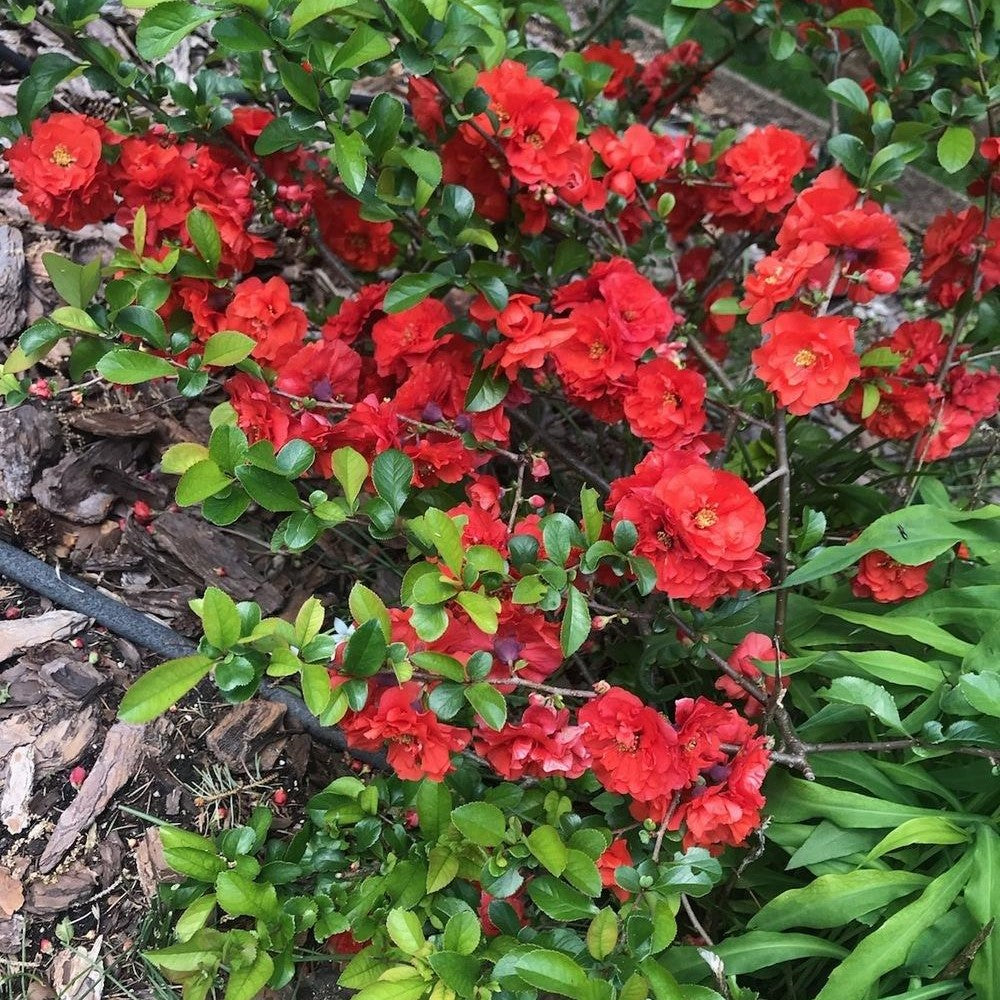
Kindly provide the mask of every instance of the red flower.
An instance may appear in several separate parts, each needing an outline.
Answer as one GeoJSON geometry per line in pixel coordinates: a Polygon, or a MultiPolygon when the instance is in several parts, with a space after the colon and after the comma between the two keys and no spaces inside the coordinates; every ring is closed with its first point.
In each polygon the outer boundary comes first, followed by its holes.
{"type": "Polygon", "coordinates": [[[342,340],[312,342],[302,347],[282,363],[275,385],[281,391],[326,402],[334,401],[353,402],[357,400],[362,358],[342,340]]]}
{"type": "Polygon", "coordinates": [[[257,341],[251,355],[257,360],[276,368],[286,362],[301,346],[309,324],[304,311],[292,304],[289,286],[279,277],[275,276],[264,282],[255,277],[246,279],[235,286],[234,295],[225,312],[226,328],[241,331],[257,341]]]}
{"type": "Polygon", "coordinates": [[[422,686],[417,682],[408,683],[384,690],[373,707],[372,698],[361,712],[351,714],[342,724],[350,746],[375,752],[388,743],[387,760],[398,776],[405,780],[420,780],[425,777],[433,781],[441,781],[452,768],[451,753],[465,749],[472,735],[468,731],[441,723],[433,713],[421,707],[422,686]]]}
{"type": "Polygon", "coordinates": [[[388,287],[388,283],[375,283],[364,286],[352,296],[342,302],[338,312],[327,319],[322,328],[323,338],[330,340],[342,340],[350,345],[358,338],[370,336],[372,324],[383,315],[381,311],[385,292],[388,287]]]}
{"type": "Polygon", "coordinates": [[[591,134],[588,141],[609,168],[609,172],[604,179],[605,186],[630,200],[633,195],[637,184],[650,182],[663,178],[670,169],[679,165],[683,158],[675,144],[667,137],[656,135],[643,125],[631,125],[620,137],[609,128],[602,125],[591,134]]]}
{"type": "MultiPolygon", "coordinates": [[[[770,694],[774,692],[776,685],[775,677],[764,674],[752,661],[774,662],[776,654],[775,645],[769,637],[760,633],[750,632],[734,649],[727,662],[742,675],[758,683],[770,694]]],[[[715,687],[724,693],[726,697],[732,701],[745,701],[744,713],[751,718],[758,715],[764,710],[764,706],[758,699],[751,696],[735,681],[724,674],[716,680],[715,687]]],[[[787,688],[790,683],[790,678],[782,677],[782,686],[787,688]]],[[[785,654],[781,653],[781,659],[785,659],[785,654]]]]}
{"type": "Polygon", "coordinates": [[[772,254],[758,261],[752,274],[748,275],[744,283],[746,293],[741,305],[748,308],[747,322],[754,324],[764,321],[772,314],[777,304],[793,298],[805,283],[813,269],[827,258],[830,252],[825,244],[818,242],[795,244],[785,253],[772,254]]]}
{"type": "Polygon", "coordinates": [[[824,267],[817,268],[814,277],[824,285],[829,278],[834,258],[840,273],[835,291],[863,304],[879,294],[895,291],[911,258],[895,221],[873,202],[858,204],[859,192],[839,167],[824,172],[796,198],[776,236],[780,254],[803,242],[819,242],[831,249],[831,256],[824,267]]]}
{"type": "Polygon", "coordinates": [[[428,298],[410,308],[397,313],[386,315],[374,323],[371,334],[375,349],[374,355],[379,375],[394,375],[400,378],[405,378],[415,363],[425,360],[435,347],[446,342],[448,337],[438,339],[438,335],[443,327],[452,321],[452,315],[445,304],[438,299],[428,298]]]}
{"type": "Polygon", "coordinates": [[[855,596],[872,599],[881,603],[890,603],[919,596],[928,590],[927,574],[933,562],[912,566],[900,563],[883,551],[876,550],[866,554],[860,561],[857,574],[852,581],[852,590],[855,596]]]}
{"type": "Polygon", "coordinates": [[[765,128],[753,131],[747,137],[731,146],[719,158],[715,181],[731,185],[731,189],[723,193],[723,199],[730,203],[720,205],[725,215],[731,212],[739,216],[752,216],[760,212],[777,213],[793,202],[796,195],[792,182],[797,175],[814,162],[811,151],[811,143],[796,133],[770,125],[765,128]]]}
{"type": "MultiPolygon", "coordinates": [[[[646,118],[665,113],[678,97],[682,87],[694,79],[694,72],[697,68],[702,54],[702,48],[698,43],[688,40],[656,56],[642,70],[640,82],[647,95],[647,99],[641,111],[641,117],[646,118]]],[[[685,94],[686,98],[693,98],[700,91],[700,85],[689,85],[685,94]]]]}
{"type": "Polygon", "coordinates": [[[635,363],[622,349],[613,329],[607,306],[600,301],[576,306],[567,317],[560,319],[559,328],[560,342],[553,352],[556,369],[567,393],[574,401],[584,403],[599,400],[605,407],[605,412],[610,420],[620,419],[620,408],[611,409],[624,389],[629,386],[635,371],[635,363]],[[560,335],[567,326],[572,334],[566,339],[560,335]]]}
{"type": "Polygon", "coordinates": [[[629,519],[636,527],[639,536],[635,552],[651,560],[657,573],[657,588],[673,597],[685,599],[700,607],[707,607],[719,596],[766,585],[767,577],[763,572],[764,558],[757,550],[765,523],[764,506],[739,477],[713,468],[694,454],[653,451],[636,468],[634,475],[613,482],[608,504],[613,510],[613,524],[629,519]]]}
{"type": "Polygon", "coordinates": [[[391,264],[397,253],[397,249],[391,238],[393,227],[391,222],[370,222],[360,217],[361,204],[349,195],[339,192],[322,194],[314,199],[313,206],[321,237],[328,248],[350,266],[362,271],[374,271],[391,264]]]}
{"type": "Polygon", "coordinates": [[[499,732],[480,725],[474,732],[474,749],[500,776],[512,782],[525,777],[542,778],[559,775],[569,778],[578,778],[587,770],[590,760],[581,740],[583,727],[568,725],[569,713],[567,709],[556,709],[546,704],[540,696],[533,695],[518,724],[507,724],[499,732]]]}
{"type": "Polygon", "coordinates": [[[694,370],[682,368],[667,358],[657,358],[638,368],[635,388],[624,397],[624,411],[633,433],[658,447],[678,449],[700,433],[704,425],[706,416],[703,406],[706,388],[705,379],[694,370]]]}
{"type": "Polygon", "coordinates": [[[542,184],[555,188],[565,183],[569,176],[571,151],[575,145],[579,113],[573,105],[558,97],[558,92],[531,75],[523,64],[512,60],[506,60],[494,69],[480,73],[477,83],[491,98],[490,110],[495,118],[485,114],[476,117],[476,125],[485,132],[496,135],[502,146],[512,174],[524,184],[542,184]]]}
{"type": "Polygon", "coordinates": [[[627,843],[621,839],[615,839],[596,860],[596,865],[600,874],[602,885],[607,888],[622,902],[626,901],[631,894],[619,886],[616,880],[616,872],[619,867],[632,867],[633,861],[627,843]]]}
{"type": "Polygon", "coordinates": [[[760,825],[760,811],[765,801],[760,789],[769,766],[769,753],[765,748],[766,738],[747,739],[728,765],[719,765],[707,772],[707,778],[719,783],[695,786],[688,799],[680,804],[668,825],[671,830],[686,828],[682,843],[685,850],[692,846],[706,847],[714,854],[719,854],[724,846],[742,846],[749,834],[760,825]]]}
{"type": "Polygon", "coordinates": [[[632,262],[624,258],[613,258],[609,261],[596,263],[591,269],[587,278],[572,282],[557,291],[553,297],[553,308],[560,310],[577,303],[599,300],[607,305],[609,323],[619,345],[628,357],[637,360],[648,350],[666,341],[678,319],[669,301],[647,278],[640,274],[632,262]]]}
{"type": "Polygon", "coordinates": [[[102,158],[103,145],[113,138],[102,120],[74,113],[53,113],[47,120],[33,122],[29,133],[19,138],[4,154],[22,201],[36,220],[43,224],[74,230],[104,220],[116,207],[110,167],[102,158]]]}
{"type": "Polygon", "coordinates": [[[486,353],[483,360],[485,366],[499,364],[508,377],[514,378],[522,368],[537,369],[542,367],[553,350],[573,335],[573,327],[568,323],[546,316],[534,308],[541,302],[536,296],[516,294],[510,296],[506,307],[498,312],[481,297],[470,306],[470,315],[483,326],[494,325],[504,339],[486,353]]]}
{"type": "Polygon", "coordinates": [[[796,415],[805,415],[815,406],[835,400],[843,393],[851,380],[860,374],[860,364],[854,352],[854,336],[859,320],[832,316],[814,317],[804,312],[792,311],[778,315],[762,326],[766,338],[761,346],[752,352],[756,373],[776,395],[780,404],[796,415]]]}
{"type": "Polygon", "coordinates": [[[971,206],[958,213],[946,212],[933,220],[924,236],[922,279],[930,282],[929,295],[946,309],[954,306],[963,293],[973,287],[973,277],[977,255],[979,260],[979,295],[985,294],[1000,283],[1000,218],[993,217],[984,225],[984,214],[978,206],[971,206]]]}
{"type": "Polygon", "coordinates": [[[495,222],[505,221],[509,215],[510,207],[508,192],[510,185],[510,176],[502,168],[501,157],[468,125],[464,125],[441,148],[443,182],[447,184],[459,184],[467,188],[474,196],[477,212],[486,219],[495,222]]]}
{"type": "Polygon", "coordinates": [[[408,81],[408,96],[414,121],[423,133],[433,140],[443,131],[445,126],[443,112],[444,103],[442,95],[433,81],[422,77],[412,76],[408,81]]]}
{"type": "Polygon", "coordinates": [[[608,692],[590,701],[579,710],[578,721],[587,727],[583,739],[583,744],[592,757],[592,770],[603,786],[610,791],[627,794],[638,800],[649,800],[683,787],[687,780],[685,769],[681,760],[676,731],[660,713],[642,703],[635,695],[613,686],[608,692]]]}
{"type": "Polygon", "coordinates": [[[616,100],[624,96],[628,85],[634,79],[638,66],[633,56],[623,49],[622,42],[616,38],[607,45],[591,43],[580,53],[586,61],[602,63],[611,67],[613,71],[602,93],[609,99],[616,100]]]}

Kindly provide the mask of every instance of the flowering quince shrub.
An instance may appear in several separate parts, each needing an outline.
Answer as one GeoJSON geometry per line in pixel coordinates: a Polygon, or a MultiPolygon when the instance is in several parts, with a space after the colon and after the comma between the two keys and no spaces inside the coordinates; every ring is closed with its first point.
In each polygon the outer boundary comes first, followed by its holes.
{"type": "Polygon", "coordinates": [[[25,330],[0,372],[7,403],[151,382],[212,404],[211,436],[170,446],[159,469],[176,480],[176,502],[218,525],[271,516],[275,551],[334,555],[362,544],[353,586],[312,597],[287,621],[213,587],[191,605],[204,625],[197,653],[156,666],[128,691],[119,714],[132,723],[153,719],[209,676],[226,701],[291,690],[356,763],[311,798],[289,834],[272,833],[269,808],[211,837],[163,827],[165,859],[185,880],[160,892],[174,929],[146,958],[191,999],[249,1000],[321,953],[344,964],[340,984],[366,1000],[646,1000],[920,1000],[1000,997],[1000,508],[990,503],[998,447],[1000,230],[996,6],[978,2],[607,2],[573,17],[558,2],[261,0],[158,3],[140,16],[128,58],[88,32],[100,0],[57,0],[49,11],[10,4],[16,20],[43,19],[70,52],[40,55],[17,91],[17,116],[3,121],[6,167],[31,218],[56,230],[114,222],[121,241],[109,261],[42,257],[63,304],[25,330]],[[776,125],[712,128],[692,108],[713,68],[734,54],[787,65],[830,99],[829,136],[818,143],[776,125]],[[953,174],[967,200],[914,235],[902,226],[898,182],[908,164],[953,174]],[[102,120],[52,102],[61,81],[81,71],[118,109],[102,120]],[[194,31],[208,44],[189,81],[157,62],[194,31]],[[642,61],[632,54],[633,14],[663,29],[661,51],[642,61]],[[65,373],[41,379],[31,370],[63,339],[71,344],[65,373]],[[304,282],[286,281],[288,261],[304,264],[304,282]]]}

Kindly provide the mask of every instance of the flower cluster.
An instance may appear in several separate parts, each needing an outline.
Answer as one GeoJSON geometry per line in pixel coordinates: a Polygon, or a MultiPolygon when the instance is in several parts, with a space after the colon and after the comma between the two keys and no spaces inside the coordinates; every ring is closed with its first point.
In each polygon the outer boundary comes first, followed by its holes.
{"type": "Polygon", "coordinates": [[[1000,375],[993,369],[984,369],[961,363],[969,348],[963,344],[950,352],[950,337],[935,319],[902,322],[890,336],[873,342],[870,351],[888,352],[893,362],[890,371],[874,366],[864,369],[843,404],[845,412],[871,432],[883,438],[894,440],[918,439],[918,456],[923,461],[932,461],[947,457],[953,450],[966,442],[977,424],[1000,410],[1000,375]],[[874,390],[878,403],[865,411],[865,392],[868,387],[874,390]]]}

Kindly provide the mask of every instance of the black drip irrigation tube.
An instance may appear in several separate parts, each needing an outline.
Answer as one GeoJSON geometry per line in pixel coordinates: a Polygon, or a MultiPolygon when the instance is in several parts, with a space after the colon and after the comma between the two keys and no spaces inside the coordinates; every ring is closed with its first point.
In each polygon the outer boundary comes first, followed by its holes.
{"type": "MultiPolygon", "coordinates": [[[[190,655],[196,652],[195,644],[172,629],[114,599],[103,594],[88,584],[60,572],[15,546],[0,540],[0,575],[50,600],[59,607],[86,615],[116,635],[166,659],[190,655]]],[[[264,699],[284,705],[289,716],[312,737],[377,769],[385,769],[385,755],[350,748],[343,733],[339,729],[322,726],[298,696],[264,681],[258,691],[264,699]]]]}

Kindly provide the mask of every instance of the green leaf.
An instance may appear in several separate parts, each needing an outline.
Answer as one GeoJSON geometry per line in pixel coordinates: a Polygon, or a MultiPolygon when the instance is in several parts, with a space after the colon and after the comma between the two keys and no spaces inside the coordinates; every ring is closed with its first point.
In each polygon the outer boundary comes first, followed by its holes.
{"type": "Polygon", "coordinates": [[[274,972],[273,958],[261,948],[250,965],[241,965],[231,968],[223,1000],[252,1000],[259,996],[274,972]]]}
{"type": "Polygon", "coordinates": [[[241,465],[236,470],[236,476],[252,499],[265,509],[274,512],[286,512],[302,510],[302,503],[295,485],[276,473],[250,465],[241,465]]]}
{"type": "Polygon", "coordinates": [[[829,606],[815,605],[823,613],[857,625],[863,625],[878,632],[905,637],[926,645],[941,652],[960,657],[965,655],[974,647],[932,622],[913,616],[873,614],[829,606]]]}
{"type": "Polygon", "coordinates": [[[334,144],[334,156],[338,172],[346,188],[354,195],[359,195],[364,187],[367,175],[367,147],[361,135],[356,132],[347,133],[338,128],[332,128],[334,144]]]}
{"type": "Polygon", "coordinates": [[[997,984],[1000,980],[1000,838],[994,828],[984,824],[977,829],[975,846],[972,855],[972,871],[964,892],[964,903],[973,918],[983,929],[993,920],[993,929],[976,954],[968,975],[978,997],[985,998],[995,992],[997,984]]]}
{"type": "Polygon", "coordinates": [[[213,272],[220,261],[222,247],[220,235],[212,216],[201,208],[193,208],[186,217],[186,226],[190,237],[199,254],[213,272]]]}
{"type": "Polygon", "coordinates": [[[195,655],[165,661],[144,674],[128,689],[119,706],[118,717],[125,722],[138,724],[150,721],[163,713],[197,685],[210,672],[213,661],[204,655],[195,655]]]}
{"type": "Polygon", "coordinates": [[[322,715],[330,705],[334,692],[331,686],[329,671],[323,666],[319,664],[302,664],[300,671],[300,681],[304,700],[309,711],[318,718],[322,715]]]}
{"type": "Polygon", "coordinates": [[[536,827],[525,839],[526,844],[534,857],[553,875],[557,877],[563,874],[567,860],[567,849],[558,832],[554,827],[547,825],[536,827]]]}
{"type": "Polygon", "coordinates": [[[499,598],[472,591],[463,591],[457,595],[456,600],[468,614],[476,626],[487,635],[494,635],[498,628],[498,616],[500,608],[499,598]]]}
{"type": "Polygon", "coordinates": [[[876,679],[887,683],[933,691],[938,689],[945,677],[939,665],[934,665],[918,658],[890,650],[878,650],[867,652],[856,652],[844,650],[837,650],[836,658],[845,662],[851,671],[860,671],[876,679]]]}
{"type": "Polygon", "coordinates": [[[415,955],[424,947],[426,940],[422,929],[421,922],[414,912],[399,908],[395,908],[390,910],[386,918],[386,929],[391,939],[401,951],[409,955],[415,955]]]}
{"type": "Polygon", "coordinates": [[[502,812],[497,806],[484,802],[471,802],[454,809],[451,814],[451,821],[460,832],[472,843],[487,847],[497,847],[502,843],[506,829],[506,821],[502,812]]]}
{"type": "Polygon", "coordinates": [[[949,126],[941,136],[938,141],[936,149],[938,162],[948,173],[956,173],[969,163],[975,152],[976,146],[975,134],[970,128],[959,126],[949,126]]]}
{"type": "Polygon", "coordinates": [[[483,682],[465,688],[464,695],[478,715],[489,728],[498,731],[503,728],[507,718],[507,703],[503,695],[489,683],[483,682]]]}
{"type": "Polygon", "coordinates": [[[314,20],[336,10],[353,5],[357,0],[299,0],[292,13],[289,24],[289,36],[292,36],[314,20]]]}
{"type": "Polygon", "coordinates": [[[868,151],[860,139],[849,133],[841,133],[832,137],[827,143],[827,147],[831,155],[855,178],[861,178],[867,170],[869,158],[868,151]]]}
{"type": "Polygon", "coordinates": [[[315,596],[311,596],[303,602],[296,616],[294,624],[296,644],[301,648],[306,645],[320,633],[325,616],[325,610],[322,604],[315,596]]]}
{"type": "Polygon", "coordinates": [[[215,12],[184,0],[167,0],[145,12],[136,30],[136,48],[144,60],[157,61],[169,54],[183,39],[198,27],[217,16],[215,12]]]}
{"type": "Polygon", "coordinates": [[[753,931],[746,934],[730,937],[713,949],[723,960],[727,973],[734,975],[748,974],[764,968],[791,962],[808,957],[840,958],[847,953],[843,947],[813,935],[787,932],[777,933],[762,931],[753,931]]]}
{"type": "Polygon", "coordinates": [[[618,919],[616,914],[611,908],[604,908],[595,916],[587,930],[586,941],[588,951],[593,958],[600,961],[608,957],[614,950],[618,941],[618,919]]]}
{"type": "Polygon", "coordinates": [[[214,894],[210,893],[200,897],[188,906],[177,920],[174,926],[174,932],[179,941],[186,941],[205,926],[215,910],[216,902],[214,894]]]}
{"type": "Polygon", "coordinates": [[[445,950],[431,954],[428,958],[428,962],[443,984],[463,998],[471,998],[474,993],[482,965],[481,960],[469,956],[461,955],[453,951],[445,950]]]}
{"type": "Polygon", "coordinates": [[[273,46],[273,39],[247,16],[234,16],[221,19],[212,27],[212,36],[223,46],[233,52],[260,52],[273,46]]]}
{"type": "Polygon", "coordinates": [[[456,952],[461,955],[471,955],[479,945],[481,938],[481,925],[478,917],[472,910],[464,909],[450,917],[445,927],[442,943],[445,949],[456,952]]]}
{"type": "Polygon", "coordinates": [[[451,793],[444,783],[423,779],[418,788],[415,803],[420,830],[429,841],[436,841],[449,826],[452,803],[451,793]]]}
{"type": "Polygon", "coordinates": [[[515,964],[516,973],[528,985],[544,993],[553,993],[578,1000],[587,983],[587,975],[581,966],[568,956],[553,950],[538,948],[518,957],[515,964]]]}
{"type": "Polygon", "coordinates": [[[903,732],[903,728],[895,701],[885,688],[865,679],[854,677],[841,677],[834,679],[827,690],[821,692],[821,696],[830,701],[863,707],[887,726],[903,732]]]}
{"type": "Polygon", "coordinates": [[[235,331],[222,331],[211,336],[205,344],[203,352],[203,364],[220,367],[235,365],[249,356],[256,345],[256,341],[245,334],[235,331]]]}
{"type": "Polygon", "coordinates": [[[353,506],[369,474],[368,463],[361,454],[351,447],[345,447],[334,451],[331,458],[333,475],[341,487],[347,500],[353,506]]]}
{"type": "Polygon", "coordinates": [[[458,874],[460,867],[460,858],[447,847],[436,846],[428,854],[428,868],[425,887],[427,893],[433,893],[439,891],[449,885],[458,874]]]}
{"type": "Polygon", "coordinates": [[[562,877],[574,887],[588,896],[594,897],[599,896],[603,888],[600,875],[594,860],[582,850],[570,849],[567,853],[566,866],[562,877]]]}
{"type": "Polygon", "coordinates": [[[862,115],[867,116],[869,112],[869,101],[865,92],[857,82],[848,77],[841,77],[832,81],[826,88],[826,94],[834,100],[843,105],[853,109],[862,115]]]}
{"type": "Polygon", "coordinates": [[[539,876],[531,881],[528,890],[528,894],[537,907],[554,920],[561,921],[569,921],[585,919],[596,914],[597,908],[585,894],[550,876],[539,876]]]}
{"type": "Polygon", "coordinates": [[[389,314],[401,312],[418,304],[435,290],[449,283],[450,279],[443,275],[432,272],[427,273],[407,274],[395,280],[386,292],[382,308],[389,314]]]}
{"type": "Polygon", "coordinates": [[[397,514],[406,501],[410,490],[414,470],[412,460],[399,450],[391,449],[380,453],[374,460],[371,472],[373,483],[378,494],[397,514]]]}
{"type": "Polygon", "coordinates": [[[372,619],[377,620],[382,628],[383,634],[387,642],[391,637],[391,624],[389,614],[382,600],[372,591],[359,582],[355,582],[351,590],[348,600],[350,611],[356,622],[360,625],[372,619]]]}
{"type": "Polygon", "coordinates": [[[264,919],[274,914],[278,907],[275,889],[271,885],[257,883],[233,871],[223,871],[216,880],[216,893],[217,901],[221,909],[231,916],[252,916],[264,919]]]}
{"type": "Polygon", "coordinates": [[[954,820],[971,818],[968,814],[948,812],[888,802],[875,797],[836,789],[817,783],[794,778],[782,773],[773,773],[768,776],[767,793],[769,811],[776,822],[796,823],[820,817],[827,819],[846,829],[894,829],[909,819],[946,816],[954,820]]]}
{"type": "Polygon", "coordinates": [[[580,648],[589,636],[591,627],[591,617],[585,596],[575,587],[571,585],[568,589],[567,600],[560,628],[560,644],[564,656],[571,656],[580,648]]]}
{"type": "Polygon", "coordinates": [[[319,112],[319,91],[313,75],[299,64],[279,57],[275,58],[282,84],[295,104],[315,112],[319,112]]]}
{"type": "Polygon", "coordinates": [[[143,957],[159,969],[176,974],[202,973],[212,981],[221,962],[221,951],[224,938],[220,933],[209,928],[204,928],[188,941],[153,951],[143,952],[143,957]]]}
{"type": "Polygon", "coordinates": [[[233,599],[223,591],[215,587],[209,587],[205,592],[201,605],[200,616],[202,620],[205,636],[212,645],[221,650],[227,650],[239,640],[241,633],[241,622],[239,612],[233,599]]]}
{"type": "Polygon", "coordinates": [[[871,25],[864,28],[861,34],[862,40],[866,48],[879,65],[883,77],[888,84],[893,85],[898,80],[902,58],[902,47],[898,37],[892,30],[881,25],[871,25]]]}
{"type": "Polygon", "coordinates": [[[339,47],[330,67],[331,75],[343,69],[353,69],[389,54],[393,50],[388,35],[365,25],[359,25],[347,40],[339,47]]]}
{"type": "Polygon", "coordinates": [[[316,453],[314,447],[305,440],[292,438],[276,454],[274,464],[275,470],[283,476],[290,478],[298,477],[311,468],[315,460],[316,453]]]}
{"type": "Polygon", "coordinates": [[[773,59],[779,62],[784,61],[791,57],[796,51],[796,39],[792,33],[783,29],[771,31],[769,39],[769,51],[773,59]]]}
{"type": "Polygon", "coordinates": [[[852,541],[844,545],[828,548],[814,556],[790,575],[786,582],[786,586],[797,586],[843,570],[871,551],[883,550],[905,565],[917,565],[931,560],[960,541],[982,537],[977,529],[977,521],[1000,518],[1000,507],[989,505],[974,512],[946,511],[930,505],[914,505],[902,510],[881,516],[852,541]]]}
{"type": "Polygon", "coordinates": [[[993,670],[980,673],[964,673],[959,680],[959,688],[962,694],[972,707],[978,711],[995,718],[1000,718],[1000,673],[993,670]]]}
{"type": "Polygon", "coordinates": [[[503,376],[498,374],[494,375],[488,370],[478,370],[473,374],[465,400],[465,411],[472,413],[485,412],[491,410],[502,402],[509,390],[509,381],[503,376]]]}
{"type": "Polygon", "coordinates": [[[871,25],[882,25],[882,20],[878,13],[872,9],[859,7],[846,10],[836,15],[826,22],[829,27],[849,30],[862,28],[871,25]]]}
{"type": "Polygon", "coordinates": [[[425,513],[423,519],[426,539],[434,545],[445,564],[457,577],[461,575],[465,557],[464,548],[462,544],[461,530],[456,522],[447,514],[436,508],[429,508],[425,513]]]}
{"type": "Polygon", "coordinates": [[[196,462],[184,471],[175,491],[176,502],[183,507],[197,504],[227,488],[233,481],[231,477],[224,475],[215,462],[209,459],[204,459],[196,462]]]}
{"type": "Polygon", "coordinates": [[[164,358],[128,349],[115,349],[101,357],[95,366],[98,373],[114,384],[132,385],[148,381],[152,379],[175,375],[178,369],[164,358]]]}
{"type": "Polygon", "coordinates": [[[31,61],[29,73],[22,81],[17,89],[16,102],[17,117],[25,133],[29,132],[34,121],[50,102],[59,83],[83,71],[85,64],[81,64],[61,53],[47,52],[35,56],[31,61]]]}
{"type": "MultiPolygon", "coordinates": [[[[100,285],[100,260],[96,259],[86,265],[80,265],[54,253],[42,253],[41,259],[53,285],[58,293],[68,305],[82,310],[91,302],[100,285]]],[[[41,55],[38,59],[46,58],[41,55]]]]}
{"type": "Polygon", "coordinates": [[[959,861],[930,883],[918,899],[896,912],[853,948],[851,952],[829,975],[816,1000],[865,1000],[874,984],[885,974],[903,965],[909,951],[919,936],[947,912],[956,897],[968,880],[972,863],[972,852],[967,852],[959,861]]]}
{"type": "Polygon", "coordinates": [[[923,889],[929,881],[928,876],[902,871],[876,871],[864,870],[821,876],[805,887],[785,891],[771,899],[749,921],[748,928],[771,931],[780,931],[792,927],[830,928],[845,925],[887,905],[895,900],[923,889]]]}
{"type": "MultiPolygon", "coordinates": [[[[968,842],[969,836],[961,829],[943,818],[929,817],[912,819],[902,824],[879,841],[867,854],[866,861],[872,861],[901,848],[914,844],[932,844],[936,845],[964,843],[968,842]]],[[[889,873],[877,873],[883,875],[889,873]]]]}
{"type": "Polygon", "coordinates": [[[383,665],[386,659],[387,645],[381,624],[378,620],[372,619],[359,626],[351,636],[347,643],[343,660],[343,672],[355,677],[369,677],[375,674],[383,665]]]}

